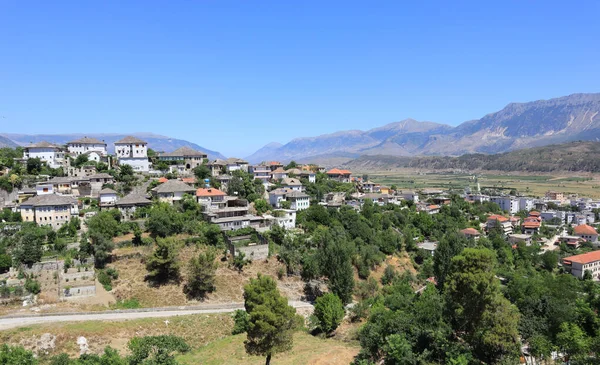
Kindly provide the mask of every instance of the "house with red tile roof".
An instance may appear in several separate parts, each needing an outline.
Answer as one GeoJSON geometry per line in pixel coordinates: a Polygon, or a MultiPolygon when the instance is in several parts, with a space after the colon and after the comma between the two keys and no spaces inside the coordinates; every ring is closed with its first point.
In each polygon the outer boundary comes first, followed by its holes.
{"type": "Polygon", "coordinates": [[[531,234],[539,233],[539,230],[541,226],[541,218],[537,217],[538,218],[532,216],[525,218],[521,226],[524,234],[531,234]]]}
{"type": "Polygon", "coordinates": [[[462,230],[459,232],[465,236],[465,237],[469,239],[472,238],[475,240],[479,239],[479,238],[481,234],[479,231],[474,228],[467,228],[462,230]]]}
{"type": "Polygon", "coordinates": [[[595,228],[592,227],[586,224],[581,224],[583,225],[579,225],[574,228],[574,235],[593,243],[598,243],[598,233],[595,228]]]}
{"type": "Polygon", "coordinates": [[[501,215],[493,214],[487,218],[486,226],[488,231],[489,231],[497,227],[499,227],[505,235],[513,233],[513,227],[511,223],[508,218],[501,215]]]}
{"type": "Polygon", "coordinates": [[[594,280],[598,280],[600,272],[600,251],[593,251],[588,253],[567,257],[562,259],[562,263],[566,270],[571,272],[571,274],[581,279],[584,277],[585,271],[590,271],[594,280]]]}
{"type": "Polygon", "coordinates": [[[352,177],[350,176],[352,175],[351,171],[342,169],[334,168],[330,170],[326,172],[326,173],[330,179],[336,180],[340,182],[346,182],[344,183],[350,182],[352,177]]]}

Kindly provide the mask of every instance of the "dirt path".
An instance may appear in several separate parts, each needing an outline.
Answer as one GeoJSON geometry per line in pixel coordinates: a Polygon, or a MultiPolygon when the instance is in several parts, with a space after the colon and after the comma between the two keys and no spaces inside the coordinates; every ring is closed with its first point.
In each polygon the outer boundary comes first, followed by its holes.
{"type": "MultiPolygon", "coordinates": [[[[146,309],[124,310],[109,311],[94,313],[60,313],[48,315],[10,316],[0,317],[0,330],[3,330],[36,324],[57,322],[80,321],[109,320],[126,320],[144,318],[169,317],[184,315],[195,314],[226,313],[245,308],[242,303],[232,303],[228,304],[206,305],[188,307],[144,308],[146,309]]],[[[312,308],[311,303],[296,301],[290,301],[289,304],[295,308],[312,308]]]]}

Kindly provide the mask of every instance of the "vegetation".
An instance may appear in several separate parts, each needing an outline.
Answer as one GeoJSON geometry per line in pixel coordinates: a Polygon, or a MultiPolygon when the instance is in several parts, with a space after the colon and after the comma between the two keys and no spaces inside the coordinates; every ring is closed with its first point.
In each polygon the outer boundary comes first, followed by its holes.
{"type": "Polygon", "coordinates": [[[315,305],[314,314],[318,321],[319,329],[327,334],[333,332],[340,325],[342,320],[344,317],[344,308],[342,302],[339,297],[332,293],[327,293],[317,299],[315,305]]]}
{"type": "Polygon", "coordinates": [[[185,289],[188,295],[192,297],[201,299],[205,297],[206,293],[212,292],[215,288],[215,276],[218,265],[216,261],[216,254],[214,250],[208,250],[200,254],[189,261],[187,269],[187,275],[188,281],[185,289]]]}
{"type": "Polygon", "coordinates": [[[156,242],[156,246],[153,253],[146,259],[146,267],[148,271],[147,279],[158,284],[165,283],[172,280],[179,280],[179,263],[177,257],[179,246],[179,242],[174,238],[169,238],[158,238],[156,242]]]}
{"type": "Polygon", "coordinates": [[[298,320],[295,313],[295,309],[287,304],[287,299],[281,296],[277,289],[276,282],[271,277],[259,275],[256,279],[251,279],[249,284],[244,289],[245,308],[249,317],[248,321],[247,338],[245,342],[245,347],[248,354],[266,356],[266,365],[270,364],[271,359],[274,354],[290,350],[293,343],[293,332],[298,326],[298,320]]]}

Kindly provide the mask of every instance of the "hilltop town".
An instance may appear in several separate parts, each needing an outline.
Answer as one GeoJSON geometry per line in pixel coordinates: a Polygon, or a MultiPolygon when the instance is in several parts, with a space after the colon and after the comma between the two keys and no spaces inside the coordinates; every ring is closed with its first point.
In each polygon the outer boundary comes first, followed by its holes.
{"type": "MultiPolygon", "coordinates": [[[[505,304],[512,302],[522,311],[529,310],[510,285],[523,285],[519,272],[533,269],[542,279],[549,271],[557,281],[566,275],[582,283],[600,280],[600,254],[597,227],[600,200],[550,190],[543,196],[530,196],[514,190],[510,194],[474,184],[459,191],[440,188],[401,190],[394,185],[387,186],[342,168],[272,161],[255,164],[236,158],[209,160],[206,153],[185,147],[169,152],[153,151],[145,141],[131,136],[115,142],[112,156],[103,141],[86,137],[60,145],[42,142],[15,149],[2,148],[0,185],[3,193],[0,250],[0,288],[4,312],[15,315],[25,310],[43,314],[76,310],[178,306],[209,304],[222,309],[244,300],[242,289],[256,273],[271,274],[281,294],[308,311],[323,292],[331,292],[346,306],[345,326],[352,328],[373,322],[368,306],[401,290],[438,295],[456,275],[452,257],[493,255],[497,261],[484,269],[493,273],[490,283],[499,280],[513,294],[507,298],[495,289],[490,293],[505,304]]],[[[517,340],[518,326],[508,327],[515,337],[507,337],[494,344],[467,346],[532,359],[539,357],[528,340],[517,340]]],[[[534,333],[552,340],[561,330],[553,327],[534,333]]],[[[561,290],[577,290],[573,284],[556,284],[557,291],[545,295],[560,295],[561,290]]],[[[378,353],[363,346],[359,356],[376,359],[378,353]]],[[[374,335],[362,331],[358,338],[361,342],[374,335]]],[[[560,351],[552,355],[555,359],[566,354],[560,351]]]]}

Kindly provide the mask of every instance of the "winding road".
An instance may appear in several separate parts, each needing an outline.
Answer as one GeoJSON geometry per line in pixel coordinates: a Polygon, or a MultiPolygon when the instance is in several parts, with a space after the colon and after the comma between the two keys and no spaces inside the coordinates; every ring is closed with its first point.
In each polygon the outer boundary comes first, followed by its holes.
{"type": "MultiPolygon", "coordinates": [[[[99,312],[71,313],[32,314],[26,315],[11,315],[0,317],[0,330],[4,330],[36,324],[59,322],[88,321],[105,320],[111,321],[120,320],[128,320],[145,318],[171,317],[176,316],[196,314],[226,313],[245,308],[242,303],[231,303],[229,304],[220,304],[189,306],[175,307],[148,308],[125,310],[114,310],[99,312]]],[[[295,308],[313,308],[313,305],[307,302],[295,301],[289,301],[289,304],[295,308]]]]}

